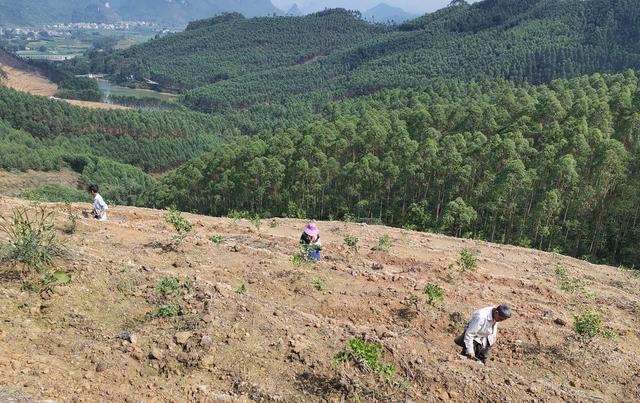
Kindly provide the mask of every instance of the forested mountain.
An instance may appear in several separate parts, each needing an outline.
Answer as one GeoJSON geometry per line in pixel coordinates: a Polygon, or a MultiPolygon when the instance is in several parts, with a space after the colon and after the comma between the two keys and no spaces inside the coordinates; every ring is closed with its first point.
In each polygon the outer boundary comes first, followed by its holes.
{"type": "Polygon", "coordinates": [[[313,118],[307,108],[290,108],[286,110],[281,107],[262,105],[238,113],[234,112],[216,116],[194,112],[160,111],[86,109],[70,105],[63,101],[34,96],[3,87],[0,76],[0,169],[17,170],[57,170],[63,167],[69,167],[82,174],[82,178],[86,183],[94,182],[103,184],[103,194],[114,202],[142,205],[150,184],[153,180],[147,173],[162,172],[172,169],[218,146],[221,142],[244,133],[253,134],[269,128],[293,126],[297,121],[307,121],[313,118]]]}
{"type": "Polygon", "coordinates": [[[106,6],[104,1],[92,0],[0,0],[0,26],[4,27],[11,26],[39,26],[50,23],[69,22],[110,22],[118,20],[119,16],[111,8],[106,6]]]}
{"type": "Polygon", "coordinates": [[[418,89],[383,91],[372,96],[343,101],[326,107],[323,119],[298,127],[265,131],[256,137],[242,137],[185,165],[164,178],[154,192],[156,206],[176,205],[181,209],[215,215],[226,214],[230,209],[251,211],[267,215],[305,216],[319,218],[355,217],[388,224],[559,251],[592,260],[636,265],[640,258],[640,89],[638,75],[630,70],[623,75],[605,76],[599,74],[568,80],[558,80],[542,86],[518,85],[505,81],[482,81],[478,82],[440,81],[418,89]]]}
{"type": "Polygon", "coordinates": [[[227,214],[231,210],[246,210],[266,216],[275,215],[355,219],[559,251],[591,260],[635,266],[640,258],[640,224],[640,80],[636,72],[630,71],[620,75],[594,75],[537,86],[492,80],[466,83],[443,79],[415,89],[395,89],[326,105],[319,119],[306,115],[307,123],[296,123],[294,110],[280,121],[264,118],[273,115],[275,109],[259,107],[239,114],[209,115],[195,113],[85,110],[64,103],[0,88],[0,168],[52,170],[67,166],[82,174],[84,183],[100,183],[111,202],[162,207],[174,205],[180,209],[215,215],[227,214]],[[178,167],[159,181],[143,172],[178,167]],[[256,137],[238,136],[243,126],[256,137]]]}
{"type": "Polygon", "coordinates": [[[486,0],[478,3],[453,6],[391,28],[367,26],[354,14],[341,10],[332,10],[304,17],[263,18],[247,20],[235,18],[192,24],[192,29],[119,52],[94,54],[91,63],[83,64],[84,69],[110,73],[121,79],[127,77],[139,80],[150,78],[169,87],[188,89],[183,98],[185,105],[204,111],[215,111],[257,104],[289,101],[294,97],[325,99],[371,93],[381,88],[410,87],[427,83],[434,78],[480,79],[503,78],[519,82],[543,83],[553,79],[597,72],[617,72],[640,67],[640,0],[486,0]]]}
{"type": "Polygon", "coordinates": [[[92,111],[0,88],[0,168],[53,170],[67,166],[81,173],[85,182],[98,182],[112,201],[220,215],[236,209],[256,214],[355,219],[559,251],[593,261],[637,266],[640,256],[640,76],[640,0],[487,0],[473,5],[460,4],[394,27],[369,24],[350,11],[331,10],[303,17],[245,18],[235,12],[190,23],[185,31],[121,51],[97,52],[59,67],[64,74],[105,70],[121,81],[152,79],[183,93],[182,102],[199,112],[92,111]],[[158,180],[147,173],[175,169],[158,180]]]}
{"type": "Polygon", "coordinates": [[[9,89],[0,86],[0,169],[12,169],[57,170],[66,166],[80,173],[85,183],[101,183],[105,193],[114,203],[143,204],[141,197],[154,180],[142,171],[163,170],[177,166],[205,151],[210,150],[232,131],[223,122],[210,116],[193,113],[176,113],[169,114],[157,112],[93,110],[72,106],[62,101],[53,101],[43,97],[32,96],[9,89]]]}
{"type": "Polygon", "coordinates": [[[142,46],[135,46],[125,51],[108,54],[97,52],[92,55],[90,70],[113,74],[116,81],[128,81],[131,76],[139,80],[150,78],[168,87],[187,89],[247,76],[292,67],[299,69],[355,42],[361,42],[385,29],[355,18],[353,14],[344,10],[334,10],[303,17],[268,17],[248,19],[237,13],[229,14],[190,23],[184,32],[154,40],[142,46]]]}
{"type": "Polygon", "coordinates": [[[184,24],[190,21],[227,12],[238,12],[248,17],[279,14],[283,13],[273,5],[270,0],[184,0],[164,1],[160,2],[156,0],[112,0],[110,3],[122,18],[128,20],[138,20],[179,23],[184,24]]]}
{"type": "Polygon", "coordinates": [[[172,25],[183,25],[193,20],[216,15],[226,12],[239,12],[248,17],[278,14],[282,13],[268,0],[118,0],[103,1],[91,0],[0,0],[0,26],[36,26],[45,24],[67,22],[111,22],[121,20],[136,20],[149,21],[172,25]]]}

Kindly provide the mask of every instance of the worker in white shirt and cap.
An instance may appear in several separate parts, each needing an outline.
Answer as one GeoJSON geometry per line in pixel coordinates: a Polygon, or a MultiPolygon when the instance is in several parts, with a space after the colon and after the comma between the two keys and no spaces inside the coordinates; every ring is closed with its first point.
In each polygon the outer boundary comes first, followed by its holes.
{"type": "Polygon", "coordinates": [[[500,305],[496,307],[491,306],[474,311],[471,319],[465,328],[464,334],[456,339],[456,343],[463,347],[462,354],[471,359],[481,361],[484,365],[489,356],[490,350],[497,338],[497,324],[500,322],[510,318],[512,314],[511,309],[506,305],[500,305]]]}
{"type": "Polygon", "coordinates": [[[88,187],[88,191],[91,195],[93,199],[93,203],[94,207],[90,214],[94,218],[100,221],[107,221],[107,215],[106,213],[108,209],[107,205],[104,201],[102,197],[98,192],[98,187],[95,185],[91,185],[88,187]]]}

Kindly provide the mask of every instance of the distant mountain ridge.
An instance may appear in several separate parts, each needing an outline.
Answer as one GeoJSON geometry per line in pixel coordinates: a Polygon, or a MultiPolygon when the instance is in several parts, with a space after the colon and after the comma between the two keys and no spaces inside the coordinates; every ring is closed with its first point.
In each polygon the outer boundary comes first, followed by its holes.
{"type": "Polygon", "coordinates": [[[27,26],[40,25],[48,23],[71,22],[111,22],[121,19],[107,3],[95,0],[28,0],[24,1],[8,0],[0,0],[0,26],[4,27],[11,26],[27,26]]]}
{"type": "Polygon", "coordinates": [[[294,3],[289,9],[286,14],[286,15],[293,16],[301,16],[305,14],[302,12],[297,4],[298,3],[294,3]]]}
{"type": "Polygon", "coordinates": [[[175,89],[187,89],[199,87],[204,83],[211,84],[239,77],[244,74],[260,74],[264,71],[293,66],[303,68],[339,49],[375,36],[389,28],[371,24],[356,17],[355,13],[342,9],[335,9],[300,17],[274,17],[246,18],[236,12],[189,23],[185,31],[176,35],[171,35],[131,48],[121,53],[110,54],[105,52],[93,54],[91,70],[110,73],[119,81],[130,81],[131,75],[136,79],[154,77],[154,81],[175,89]],[[187,63],[176,69],[175,63],[187,63]],[[171,55],[170,61],[164,55],[171,55]]]}
{"type": "Polygon", "coordinates": [[[365,20],[377,23],[399,23],[418,17],[418,15],[409,13],[399,7],[394,7],[385,3],[381,3],[362,13],[362,16],[365,20]]]}
{"type": "Polygon", "coordinates": [[[202,28],[175,34],[118,52],[94,54],[87,64],[92,71],[112,74],[114,78],[141,82],[150,79],[184,91],[183,103],[191,108],[202,111],[216,111],[284,101],[296,96],[309,98],[320,96],[339,98],[372,93],[383,88],[420,86],[437,78],[471,80],[500,78],[519,82],[542,83],[556,79],[600,72],[616,73],[629,69],[640,69],[640,0],[485,0],[471,5],[462,3],[394,26],[371,25],[358,18],[360,14],[341,9],[328,10],[303,17],[286,17],[197,21],[189,25],[202,28]]]}
{"type": "Polygon", "coordinates": [[[5,0],[0,0],[0,26],[32,26],[52,23],[73,22],[94,22],[105,23],[123,20],[141,20],[173,25],[185,25],[188,21],[209,17],[226,12],[238,12],[248,17],[271,15],[284,13],[267,0],[111,0],[107,1],[87,0],[29,0],[25,1],[5,0]]]}

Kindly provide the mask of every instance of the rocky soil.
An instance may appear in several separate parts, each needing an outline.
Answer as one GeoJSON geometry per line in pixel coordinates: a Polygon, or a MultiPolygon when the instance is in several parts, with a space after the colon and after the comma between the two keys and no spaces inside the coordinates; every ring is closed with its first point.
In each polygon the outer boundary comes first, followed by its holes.
{"type": "MultiPolygon", "coordinates": [[[[292,259],[305,221],[279,218],[257,222],[184,214],[195,228],[179,245],[172,241],[173,232],[160,211],[112,206],[107,224],[80,218],[72,235],[63,231],[69,217],[62,204],[48,204],[69,253],[54,264],[72,278],[70,284],[42,287],[36,275],[22,276],[7,262],[0,269],[0,401],[139,402],[307,401],[312,402],[368,401],[405,402],[467,401],[622,402],[640,401],[640,276],[633,272],[533,250],[372,225],[338,222],[319,222],[324,246],[322,262],[297,264],[292,259]],[[474,309],[501,303],[511,304],[515,317],[500,324],[498,340],[487,366],[464,358],[453,341],[474,309]],[[365,370],[356,362],[339,363],[334,359],[352,337],[382,344],[383,362],[393,364],[395,373],[386,376],[365,370]],[[573,329],[574,316],[590,310],[602,314],[605,336],[598,335],[588,342],[578,339],[573,329]],[[429,282],[444,289],[444,301],[429,304],[423,289],[429,282]],[[459,257],[463,248],[477,253],[477,268],[462,271],[459,257]],[[392,247],[387,251],[375,248],[382,236],[389,235],[392,247]],[[357,237],[357,252],[343,243],[346,236],[357,237]]],[[[29,203],[3,196],[0,200],[0,214],[10,216],[13,208],[29,203]]],[[[78,214],[90,205],[75,204],[72,209],[78,214]]]]}

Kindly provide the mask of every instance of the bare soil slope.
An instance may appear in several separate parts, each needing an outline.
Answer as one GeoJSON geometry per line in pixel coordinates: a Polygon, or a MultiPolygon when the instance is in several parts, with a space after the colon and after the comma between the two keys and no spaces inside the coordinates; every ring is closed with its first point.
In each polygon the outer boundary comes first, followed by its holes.
{"type": "MultiPolygon", "coordinates": [[[[325,255],[320,263],[296,265],[291,261],[304,221],[291,219],[262,220],[259,229],[249,221],[185,215],[195,229],[175,251],[168,247],[173,234],[160,211],[114,206],[107,224],[80,219],[75,234],[59,234],[68,245],[69,255],[56,264],[72,276],[71,284],[40,292],[26,290],[7,265],[2,266],[0,292],[0,395],[69,401],[219,402],[224,401],[472,401],[625,402],[640,401],[640,279],[631,272],[537,251],[383,227],[339,222],[320,222],[325,255]],[[514,308],[514,318],[501,324],[492,360],[485,366],[461,357],[452,339],[462,330],[459,314],[466,320],[475,308],[506,302],[514,308]],[[363,371],[355,364],[335,364],[334,357],[353,336],[382,343],[385,360],[397,368],[393,376],[378,376],[363,371]],[[573,316],[591,309],[603,313],[604,327],[618,334],[613,338],[597,337],[587,346],[576,339],[572,326],[573,316]],[[457,262],[463,248],[478,250],[477,269],[461,272],[457,262]],[[422,290],[428,282],[444,288],[444,303],[430,306],[422,290]],[[173,295],[162,297],[157,290],[160,280],[178,278],[182,287],[173,295]],[[393,240],[390,251],[371,250],[386,233],[393,240]],[[358,237],[358,252],[352,251],[342,242],[347,235],[358,237]],[[179,316],[159,318],[157,313],[169,311],[179,305],[179,316]],[[562,282],[555,269],[564,267],[569,283],[562,282]],[[218,245],[208,239],[215,234],[224,237],[218,245]],[[325,289],[314,288],[319,278],[325,289]]],[[[1,198],[0,214],[8,215],[15,206],[27,204],[15,199],[1,198]]],[[[66,219],[62,205],[50,204],[56,211],[56,225],[62,229],[66,219]]],[[[78,204],[78,211],[89,206],[78,204]]]]}
{"type": "MultiPolygon", "coordinates": [[[[52,97],[58,92],[58,86],[47,78],[38,70],[24,62],[1,50],[0,51],[0,65],[7,74],[7,79],[4,85],[15,90],[29,93],[33,95],[52,97]]],[[[129,109],[125,106],[95,102],[76,100],[64,100],[60,99],[60,101],[65,101],[77,106],[96,109],[129,109]]]]}
{"type": "Polygon", "coordinates": [[[63,169],[59,171],[52,171],[48,172],[28,170],[24,172],[16,171],[8,171],[0,169],[0,195],[15,197],[26,191],[35,190],[42,186],[50,184],[55,184],[66,187],[72,188],[76,188],[79,182],[80,174],[68,169],[63,169]]]}
{"type": "Polygon", "coordinates": [[[7,77],[6,86],[22,92],[27,92],[33,95],[44,96],[54,96],[58,89],[57,85],[38,73],[34,71],[21,70],[13,67],[3,66],[3,70],[7,73],[7,77]]]}

